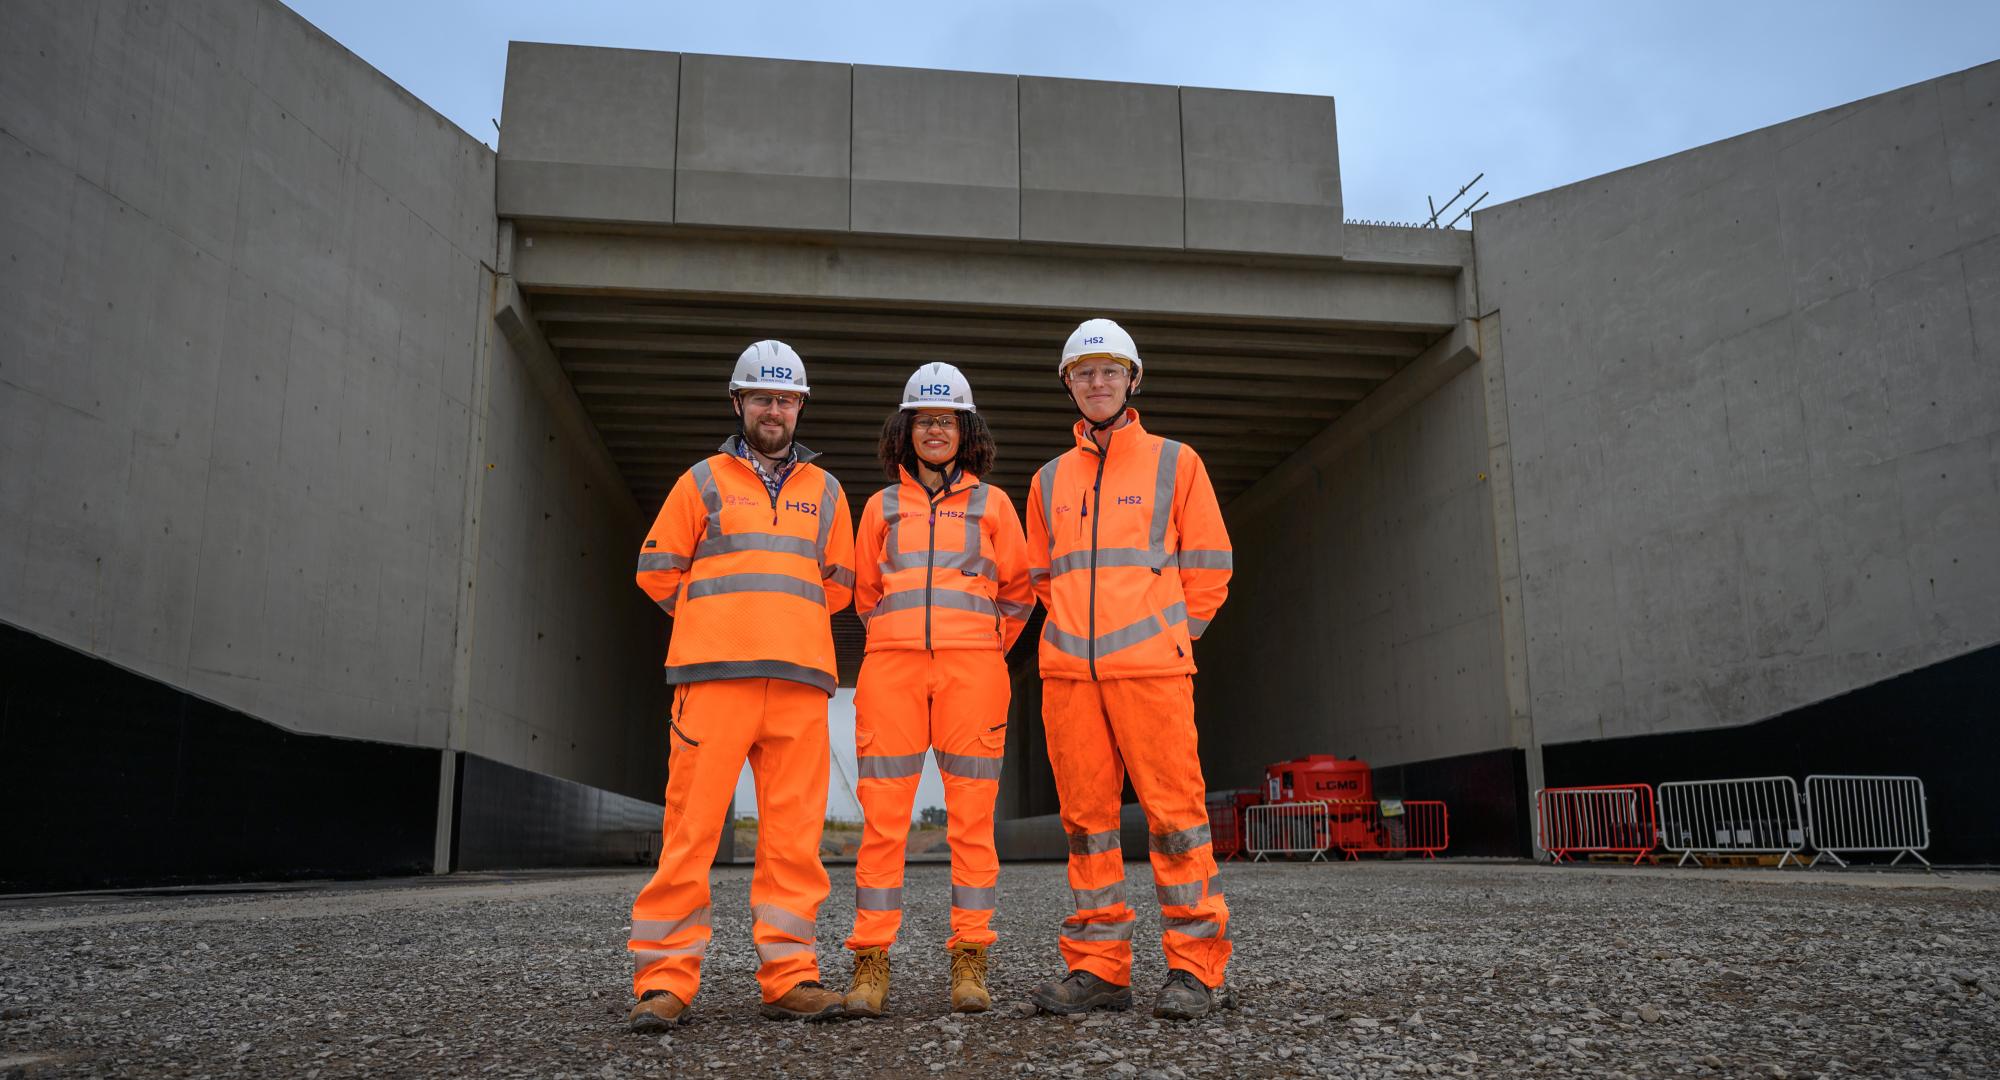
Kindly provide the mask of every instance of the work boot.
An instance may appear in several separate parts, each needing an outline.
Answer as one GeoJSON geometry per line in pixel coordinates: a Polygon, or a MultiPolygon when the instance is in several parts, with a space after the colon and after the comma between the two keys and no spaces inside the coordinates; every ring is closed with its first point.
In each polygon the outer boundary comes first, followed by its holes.
{"type": "Polygon", "coordinates": [[[1152,1013],[1156,1019],[1189,1020],[1205,1017],[1220,1009],[1234,1009],[1237,1003],[1233,989],[1226,984],[1215,988],[1209,988],[1190,972],[1176,969],[1170,971],[1166,981],[1157,995],[1152,1013]]]}
{"type": "Polygon", "coordinates": [[[950,974],[950,995],[953,1011],[964,1013],[985,1012],[991,1005],[991,996],[986,984],[987,945],[961,944],[951,949],[950,974]]]}
{"type": "Polygon", "coordinates": [[[800,982],[778,1000],[762,1003],[761,1012],[766,1019],[782,1020],[819,1021],[835,1019],[844,1015],[843,997],[837,992],[827,989],[817,980],[800,982]]]}
{"type": "Polygon", "coordinates": [[[689,1005],[670,992],[662,990],[647,991],[628,1013],[628,1030],[638,1033],[658,1033],[689,1021],[689,1005]]]}
{"type": "Polygon", "coordinates": [[[1131,1007],[1132,995],[1129,986],[1114,984],[1084,970],[1073,970],[1060,979],[1045,982],[1029,993],[1030,1000],[1044,1011],[1059,1014],[1076,1014],[1100,1009],[1123,1011],[1131,1007]]]}
{"type": "Polygon", "coordinates": [[[844,1001],[844,1015],[854,1017],[880,1017],[885,1003],[890,981],[888,949],[884,947],[865,947],[855,951],[852,983],[844,1001]]]}

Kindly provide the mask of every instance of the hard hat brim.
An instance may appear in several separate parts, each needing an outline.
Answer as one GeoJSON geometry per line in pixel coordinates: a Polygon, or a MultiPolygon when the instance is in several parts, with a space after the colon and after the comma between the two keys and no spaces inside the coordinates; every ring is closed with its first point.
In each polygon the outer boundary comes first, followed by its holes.
{"type": "Polygon", "coordinates": [[[971,403],[951,402],[906,402],[899,404],[899,411],[913,411],[929,409],[976,412],[976,405],[971,403]]]}

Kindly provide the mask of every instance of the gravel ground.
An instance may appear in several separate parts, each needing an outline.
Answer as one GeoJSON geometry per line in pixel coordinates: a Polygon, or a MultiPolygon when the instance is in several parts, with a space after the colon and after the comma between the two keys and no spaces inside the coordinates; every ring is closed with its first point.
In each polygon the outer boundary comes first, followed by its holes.
{"type": "MultiPolygon", "coordinates": [[[[718,870],[716,936],[694,1022],[665,1038],[627,1034],[626,910],[643,876],[627,873],[497,876],[208,894],[0,901],[0,1076],[83,1075],[498,1076],[759,1075],[842,1077],[965,1075],[1194,1077],[1199,1076],[2000,1076],[2000,875],[1670,870],[1451,862],[1227,866],[1242,1010],[1188,1026],[1156,1023],[1143,1007],[1163,977],[1155,911],[1142,910],[1137,986],[1141,1009],[1085,1019],[1022,1016],[1024,991],[1060,968],[1053,935],[1067,898],[1060,864],[1010,865],[1003,871],[993,1013],[956,1019],[945,1012],[946,867],[914,865],[888,1019],[806,1027],[759,1020],[747,921],[747,868],[718,870]]],[[[851,871],[839,870],[820,926],[829,982],[844,985],[848,968],[838,944],[851,916],[851,871]]],[[[1128,867],[1136,896],[1150,893],[1146,866],[1128,867]]]]}

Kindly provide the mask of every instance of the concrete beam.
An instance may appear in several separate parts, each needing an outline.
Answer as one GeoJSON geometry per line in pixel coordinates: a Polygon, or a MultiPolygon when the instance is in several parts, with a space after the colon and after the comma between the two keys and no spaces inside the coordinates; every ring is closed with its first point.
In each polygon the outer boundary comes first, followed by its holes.
{"type": "Polygon", "coordinates": [[[514,42],[509,47],[497,170],[497,212],[502,218],[530,212],[604,222],[669,222],[675,220],[675,137],[681,63],[680,54],[514,42]]]}
{"type": "Polygon", "coordinates": [[[1012,76],[856,65],[853,70],[852,191],[851,227],[856,232],[1018,239],[1020,235],[1020,176],[1018,92],[1012,76]]]}
{"type": "Polygon", "coordinates": [[[1186,248],[1221,251],[1278,252],[1339,257],[1343,254],[1343,224],[1334,99],[1328,97],[1192,88],[1180,90],[1181,128],[1184,162],[1186,248]]]}
{"type": "Polygon", "coordinates": [[[675,222],[844,231],[849,225],[851,70],[847,65],[696,55],[682,57],[676,164],[675,222]]]}

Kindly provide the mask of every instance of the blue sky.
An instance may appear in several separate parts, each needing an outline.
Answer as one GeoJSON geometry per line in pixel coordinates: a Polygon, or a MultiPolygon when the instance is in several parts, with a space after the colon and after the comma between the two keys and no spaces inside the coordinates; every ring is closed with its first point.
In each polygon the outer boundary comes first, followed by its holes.
{"type": "Polygon", "coordinates": [[[1426,194],[1448,194],[1483,170],[1489,205],[1555,187],[2000,57],[2000,3],[1845,2],[1511,3],[1124,3],[767,3],[474,0],[287,0],[295,10],[475,136],[491,144],[501,109],[506,47],[509,39],[1323,94],[1337,98],[1346,213],[1351,217],[1398,220],[1422,217],[1426,194]]]}

